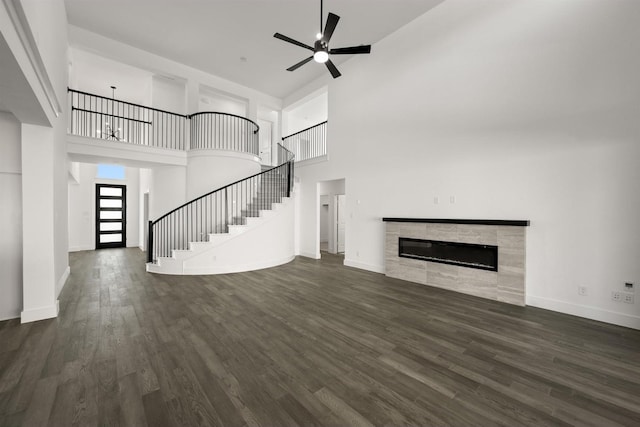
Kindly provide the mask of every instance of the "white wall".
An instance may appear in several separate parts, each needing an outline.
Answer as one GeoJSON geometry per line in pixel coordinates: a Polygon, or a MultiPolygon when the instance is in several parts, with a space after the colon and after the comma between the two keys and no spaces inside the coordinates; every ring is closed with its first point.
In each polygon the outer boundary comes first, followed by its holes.
{"type": "Polygon", "coordinates": [[[186,86],[184,81],[178,80],[173,80],[160,75],[157,75],[152,77],[152,99],[151,106],[157,109],[179,114],[195,113],[187,111],[186,102],[186,86]]]}
{"type": "Polygon", "coordinates": [[[301,101],[287,107],[283,112],[284,137],[328,120],[328,95],[325,89],[318,93],[314,93],[301,101]]]}
{"type": "Polygon", "coordinates": [[[0,321],[18,317],[22,308],[22,211],[21,140],[21,125],[12,114],[0,112],[0,176],[0,237],[0,296],[0,321]]]}
{"type": "Polygon", "coordinates": [[[67,56],[67,36],[66,15],[63,0],[53,0],[45,2],[36,0],[20,0],[28,24],[22,27],[24,31],[31,31],[36,46],[29,46],[39,59],[21,64],[24,72],[41,60],[43,67],[40,85],[53,88],[46,101],[46,108],[52,108],[54,112],[48,126],[39,126],[23,123],[21,133],[22,171],[23,309],[20,319],[25,322],[55,317],[58,311],[57,298],[69,274],[68,257],[67,194],[68,168],[66,154],[66,140],[67,112],[64,106],[68,79],[67,56]]]}
{"type": "Polygon", "coordinates": [[[139,171],[139,210],[140,214],[139,233],[139,246],[141,250],[146,251],[147,238],[148,232],[148,221],[151,217],[145,219],[144,214],[145,194],[150,192],[152,180],[152,173],[150,169],[140,168],[139,171]]]}
{"type": "Polygon", "coordinates": [[[260,172],[260,162],[255,156],[242,153],[219,150],[210,150],[190,150],[188,153],[188,165],[186,171],[187,200],[191,200],[229,184],[260,172]]]}
{"type": "Polygon", "coordinates": [[[97,178],[97,164],[80,163],[80,178],[78,183],[70,182],[68,188],[69,196],[69,251],[94,250],[96,245],[95,238],[95,190],[96,184],[127,185],[126,208],[127,212],[126,247],[139,247],[140,230],[139,179],[139,168],[125,168],[125,180],[114,180],[97,178]]]}
{"type": "Polygon", "coordinates": [[[69,36],[72,46],[80,50],[97,52],[102,56],[137,68],[183,80],[187,83],[188,97],[187,101],[188,111],[192,114],[199,105],[200,90],[212,90],[220,94],[228,94],[237,99],[247,100],[246,116],[256,122],[258,106],[264,106],[279,110],[283,104],[281,100],[250,88],[204,72],[143,50],[133,47],[74,26],[69,26],[69,36]]]}
{"type": "Polygon", "coordinates": [[[186,168],[181,166],[163,166],[153,168],[151,172],[150,193],[150,220],[155,221],[163,215],[183,204],[187,201],[186,194],[187,185],[186,176],[186,168]]]}
{"type": "Polygon", "coordinates": [[[219,93],[211,89],[201,88],[200,90],[199,103],[199,111],[204,112],[220,112],[237,115],[243,117],[247,117],[248,101],[244,99],[221,93],[219,93]]]}
{"type": "MultiPolygon", "coordinates": [[[[640,48],[639,3],[633,0],[612,2],[605,0],[515,2],[506,0],[449,0],[373,46],[372,54],[351,59],[340,68],[344,76],[329,83],[329,135],[331,159],[327,162],[295,169],[302,183],[301,253],[314,252],[317,245],[317,182],[342,175],[348,180],[346,264],[375,271],[384,271],[384,216],[412,217],[530,219],[527,246],[527,304],[628,326],[640,328],[639,306],[610,301],[611,290],[622,290],[625,280],[640,286],[640,190],[640,169],[636,163],[640,156],[640,48]],[[588,296],[578,296],[578,285],[588,286],[588,296]]],[[[307,87],[309,93],[327,81],[320,79],[307,87]]]]}
{"type": "Polygon", "coordinates": [[[115,98],[124,101],[142,105],[151,105],[152,97],[152,73],[148,71],[113,60],[76,48],[70,48],[69,73],[69,88],[109,98],[113,97],[110,86],[116,86],[115,98]]]}

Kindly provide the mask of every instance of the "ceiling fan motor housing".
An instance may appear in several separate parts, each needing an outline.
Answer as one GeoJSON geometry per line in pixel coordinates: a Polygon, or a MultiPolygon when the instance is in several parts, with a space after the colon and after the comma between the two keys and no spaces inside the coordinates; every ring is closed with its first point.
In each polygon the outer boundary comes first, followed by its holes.
{"type": "Polygon", "coordinates": [[[328,45],[324,40],[320,39],[320,40],[315,41],[314,46],[314,52],[323,51],[327,52],[328,54],[328,45]]]}

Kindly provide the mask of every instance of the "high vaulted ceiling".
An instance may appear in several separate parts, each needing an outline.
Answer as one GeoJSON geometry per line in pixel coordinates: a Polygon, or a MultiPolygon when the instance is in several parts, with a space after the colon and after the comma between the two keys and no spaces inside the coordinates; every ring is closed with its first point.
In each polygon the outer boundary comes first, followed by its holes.
{"type": "MultiPolygon", "coordinates": [[[[320,25],[320,0],[65,0],[69,23],[102,35],[281,98],[328,72],[325,66],[312,62],[293,72],[285,71],[288,67],[309,56],[309,51],[274,38],[273,33],[279,32],[312,46],[320,25]]],[[[330,44],[332,48],[365,44],[373,44],[372,52],[375,56],[375,43],[437,5],[444,0],[324,0],[324,15],[331,11],[341,17],[330,44]]],[[[331,57],[337,67],[351,56],[331,57]]]]}

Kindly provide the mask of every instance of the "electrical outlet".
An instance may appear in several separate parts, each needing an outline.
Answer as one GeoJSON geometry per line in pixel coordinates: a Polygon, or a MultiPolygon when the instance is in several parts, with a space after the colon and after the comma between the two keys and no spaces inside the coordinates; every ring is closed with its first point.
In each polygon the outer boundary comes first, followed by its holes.
{"type": "Polygon", "coordinates": [[[626,292],[622,293],[622,301],[625,302],[623,303],[634,304],[634,294],[632,293],[631,293],[626,292]]]}
{"type": "Polygon", "coordinates": [[[618,302],[622,301],[622,293],[618,291],[612,291],[611,294],[611,299],[618,302]]]}
{"type": "Polygon", "coordinates": [[[587,296],[588,294],[588,288],[585,286],[579,286],[578,289],[578,294],[582,296],[587,296]]]}

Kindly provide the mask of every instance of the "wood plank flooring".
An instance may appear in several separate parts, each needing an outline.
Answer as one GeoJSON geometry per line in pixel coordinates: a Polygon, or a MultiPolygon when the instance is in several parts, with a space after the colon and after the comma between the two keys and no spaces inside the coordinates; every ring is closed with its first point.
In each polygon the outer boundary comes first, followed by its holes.
{"type": "Polygon", "coordinates": [[[289,264],[271,269],[230,275],[178,277],[147,274],[144,270],[144,254],[135,248],[71,253],[71,276],[60,297],[59,318],[22,325],[16,320],[0,322],[0,426],[299,426],[447,426],[533,425],[640,426],[640,332],[529,307],[517,307],[414,284],[342,266],[341,258],[325,254],[322,261],[299,258],[289,264]]]}

